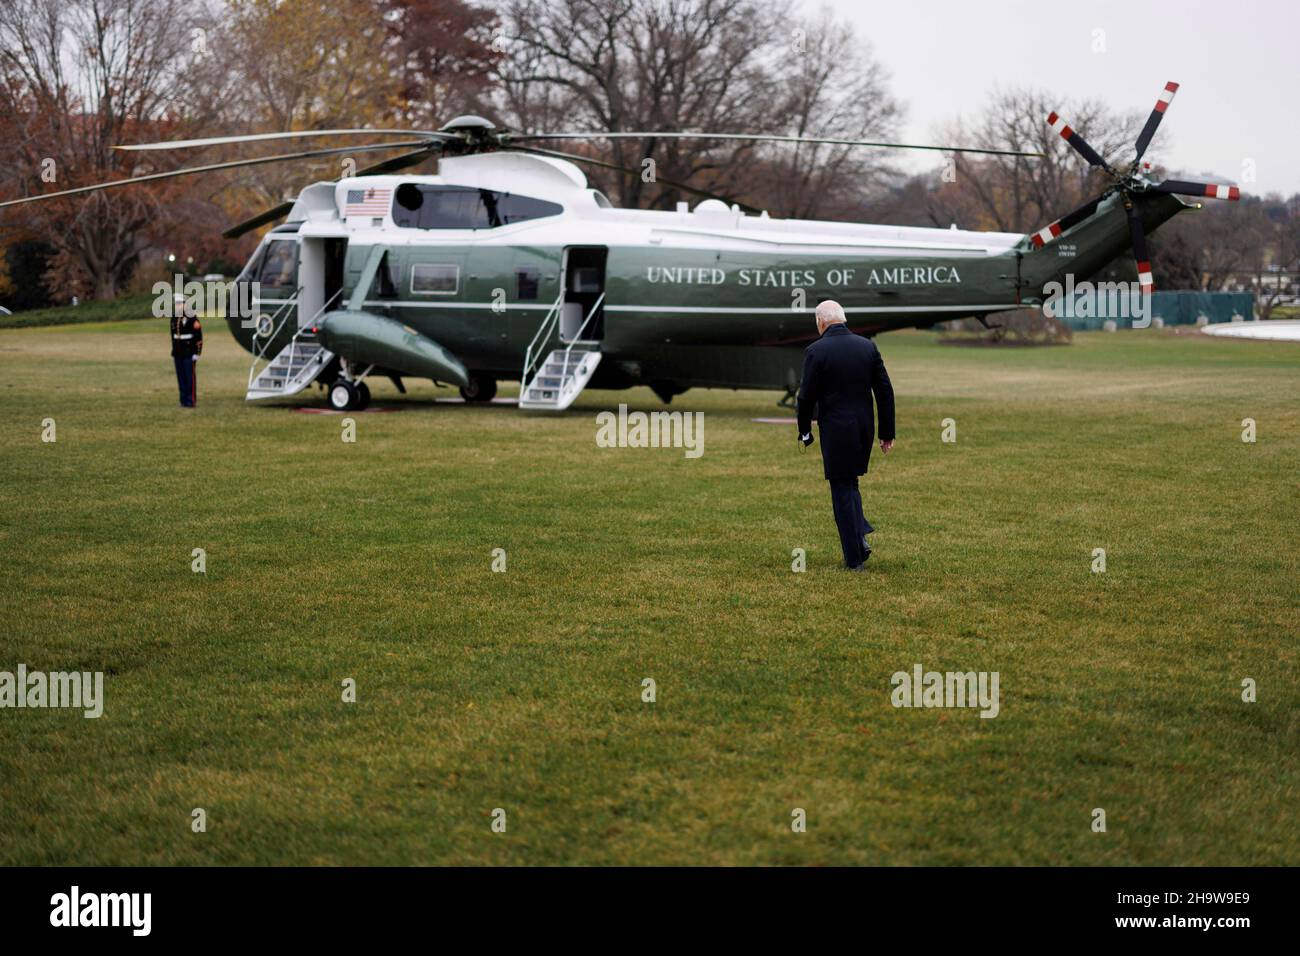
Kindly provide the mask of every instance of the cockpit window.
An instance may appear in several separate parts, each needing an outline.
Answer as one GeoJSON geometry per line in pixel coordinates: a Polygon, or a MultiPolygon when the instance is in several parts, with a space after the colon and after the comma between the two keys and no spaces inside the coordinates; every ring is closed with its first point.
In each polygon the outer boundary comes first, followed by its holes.
{"type": "Polygon", "coordinates": [[[426,229],[487,229],[561,214],[564,208],[556,203],[521,195],[459,186],[434,186],[404,183],[396,191],[393,203],[393,218],[397,226],[426,229]]]}
{"type": "Polygon", "coordinates": [[[258,280],[263,291],[290,292],[295,291],[296,275],[296,240],[274,240],[268,244],[263,258],[258,280]]]}

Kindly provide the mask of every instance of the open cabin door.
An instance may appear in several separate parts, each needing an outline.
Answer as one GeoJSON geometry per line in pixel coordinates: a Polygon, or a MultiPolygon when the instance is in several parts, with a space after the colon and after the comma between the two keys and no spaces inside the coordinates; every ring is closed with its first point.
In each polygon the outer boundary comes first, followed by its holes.
{"type": "MultiPolygon", "coordinates": [[[[253,356],[246,395],[247,400],[288,397],[304,390],[332,365],[335,355],[322,345],[315,326],[325,312],[341,306],[347,238],[341,237],[308,237],[298,237],[296,270],[297,300],[296,321],[291,320],[292,313],[286,313],[253,356]]],[[[274,242],[267,250],[274,251],[274,242]]]]}
{"type": "Polygon", "coordinates": [[[564,253],[564,299],[559,324],[559,338],[564,345],[579,340],[586,342],[597,342],[603,340],[605,271],[608,250],[604,247],[567,247],[564,253]]]}
{"type": "Polygon", "coordinates": [[[298,281],[301,288],[298,305],[297,326],[302,328],[317,320],[326,311],[341,307],[341,291],[343,287],[347,239],[342,237],[303,237],[300,242],[298,281]]]}
{"type": "Polygon", "coordinates": [[[563,287],[559,313],[550,312],[526,352],[519,402],[520,409],[561,411],[569,407],[591,380],[602,359],[601,344],[604,334],[604,301],[607,247],[565,247],[562,260],[563,287]],[[550,335],[558,333],[558,348],[551,348],[550,335]]]}

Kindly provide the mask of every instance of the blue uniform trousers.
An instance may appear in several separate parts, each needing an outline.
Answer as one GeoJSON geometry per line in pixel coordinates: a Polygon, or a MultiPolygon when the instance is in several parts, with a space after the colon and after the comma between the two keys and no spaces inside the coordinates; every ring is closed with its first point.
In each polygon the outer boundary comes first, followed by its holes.
{"type": "Polygon", "coordinates": [[[834,516],[840,539],[846,567],[856,567],[866,561],[867,551],[864,536],[875,531],[864,515],[857,477],[829,478],[834,516]]]}
{"type": "Polygon", "coordinates": [[[183,407],[195,407],[197,402],[197,363],[192,356],[187,355],[183,356],[173,356],[176,372],[179,391],[180,403],[183,407]]]}

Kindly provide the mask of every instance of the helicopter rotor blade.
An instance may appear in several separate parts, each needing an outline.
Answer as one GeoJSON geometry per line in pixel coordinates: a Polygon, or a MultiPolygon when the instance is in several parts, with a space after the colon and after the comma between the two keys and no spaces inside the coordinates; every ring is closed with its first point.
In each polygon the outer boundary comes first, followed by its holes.
{"type": "MultiPolygon", "coordinates": [[[[295,204],[295,200],[289,200],[228,228],[221,234],[226,238],[234,239],[289,214],[295,204]]],[[[356,176],[380,175],[417,165],[430,157],[433,146],[400,155],[357,171],[356,176]]]]}
{"type": "Polygon", "coordinates": [[[1178,83],[1170,81],[1166,83],[1153,109],[1135,143],[1136,149],[1135,162],[1141,159],[1158,128],[1165,112],[1172,102],[1179,87],[1178,83]]]}
{"type": "Polygon", "coordinates": [[[431,157],[434,150],[442,144],[434,143],[424,148],[400,155],[359,170],[355,175],[360,176],[379,175],[412,167],[418,165],[431,157]]]}
{"type": "Polygon", "coordinates": [[[113,146],[118,151],[140,151],[186,149],[229,144],[331,136],[377,136],[382,135],[425,136],[444,141],[460,138],[451,135],[430,131],[379,129],[353,129],[309,130],[237,135],[197,139],[113,146]]]}
{"type": "Polygon", "coordinates": [[[1239,187],[1233,185],[1173,180],[1167,180],[1160,183],[1151,185],[1149,189],[1156,192],[1193,196],[1199,196],[1232,201],[1236,201],[1240,199],[1239,187]]]}
{"type": "Polygon", "coordinates": [[[264,211],[229,228],[222,233],[223,238],[233,239],[240,237],[248,232],[270,223],[287,215],[291,212],[296,202],[295,200],[288,200],[280,204],[264,211]]]}
{"type": "MultiPolygon", "coordinates": [[[[609,162],[579,155],[536,147],[519,147],[505,147],[512,151],[525,152],[566,159],[571,161],[587,163],[634,176],[641,175],[638,171],[609,162]]],[[[761,211],[745,204],[684,184],[656,177],[654,183],[704,198],[720,200],[730,206],[738,206],[742,211],[752,214],[757,214],[761,211]]]]}
{"type": "Polygon", "coordinates": [[[1043,158],[1044,154],[1040,152],[881,142],[851,139],[821,138],[760,134],[644,131],[640,132],[607,132],[594,131],[532,134],[503,134],[503,141],[595,139],[697,139],[804,144],[822,144],[920,150],[1043,158]]]}
{"type": "Polygon", "coordinates": [[[1053,222],[1042,229],[1032,234],[1031,239],[1034,248],[1039,248],[1056,238],[1066,231],[1093,214],[1101,201],[1101,197],[1097,197],[1072,211],[1061,219],[1053,222]]]}
{"type": "Polygon", "coordinates": [[[1154,289],[1153,277],[1141,214],[1136,204],[1130,202],[1126,210],[1131,241],[1131,246],[1136,262],[1140,291],[1144,294],[1150,294],[1154,289]]]}
{"type": "Polygon", "coordinates": [[[0,203],[0,208],[72,195],[199,173],[270,163],[314,158],[322,156],[427,145],[419,141],[402,142],[331,148],[219,163],[134,177],[66,190],[21,198],[0,203]]]}
{"type": "Polygon", "coordinates": [[[1071,127],[1054,111],[1048,115],[1047,123],[1081,155],[1091,166],[1098,167],[1113,175],[1114,171],[1099,154],[1071,127]]]}

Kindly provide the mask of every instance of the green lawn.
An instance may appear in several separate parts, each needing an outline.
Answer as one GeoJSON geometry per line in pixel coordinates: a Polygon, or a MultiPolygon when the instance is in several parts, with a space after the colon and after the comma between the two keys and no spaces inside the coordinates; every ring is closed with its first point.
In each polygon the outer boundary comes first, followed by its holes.
{"type": "Polygon", "coordinates": [[[356,415],[357,442],[341,442],[341,417],[245,405],[246,356],[220,328],[209,328],[197,411],[179,410],[162,321],[0,331],[0,412],[0,670],[104,670],[106,705],[98,721],[67,710],[0,710],[0,864],[1300,864],[1297,753],[1297,466],[1300,461],[1300,347],[1286,343],[1217,341],[1182,330],[1078,334],[1070,347],[1003,349],[939,346],[928,333],[894,333],[878,339],[899,394],[899,445],[863,485],[877,550],[866,576],[843,573],[818,457],[797,453],[792,427],[750,421],[780,414],[773,393],[688,392],[673,407],[705,412],[705,455],[688,461],[678,449],[597,449],[595,412],[619,403],[659,408],[649,391],[588,393],[562,417],[525,416],[510,408],[433,404],[433,386],[375,386],[376,403],[400,413],[356,415]],[[1000,673],[1001,713],[891,707],[891,673],[924,668],[1000,673]],[[808,549],[808,572],[791,573],[791,549],[808,549]],[[192,548],[206,549],[207,575],[191,572],[192,548]],[[190,832],[193,808],[207,810],[207,833],[190,832]],[[942,419],[956,419],[957,443],[940,442],[942,419]],[[790,832],[794,807],[807,810],[807,833],[790,832]],[[1091,573],[1093,548],[1106,549],[1107,572],[1091,573]],[[1243,678],[1258,682],[1258,702],[1241,701],[1243,678]],[[42,419],[56,420],[57,443],[41,442],[42,419]],[[1240,441],[1245,417],[1256,419],[1258,442],[1240,441]],[[657,682],[657,703],[641,702],[643,678],[657,682]],[[507,811],[507,832],[491,832],[493,808],[507,811]],[[1093,808],[1106,810],[1107,833],[1091,831],[1093,808]],[[343,679],[356,679],[357,703],[341,701],[343,679]],[[491,572],[494,548],[507,551],[507,571],[491,572]]]}
{"type": "Polygon", "coordinates": [[[88,301],[75,306],[60,306],[22,311],[8,315],[0,313],[0,329],[109,322],[144,319],[151,316],[155,298],[151,293],[131,296],[126,296],[113,301],[88,301]]]}

